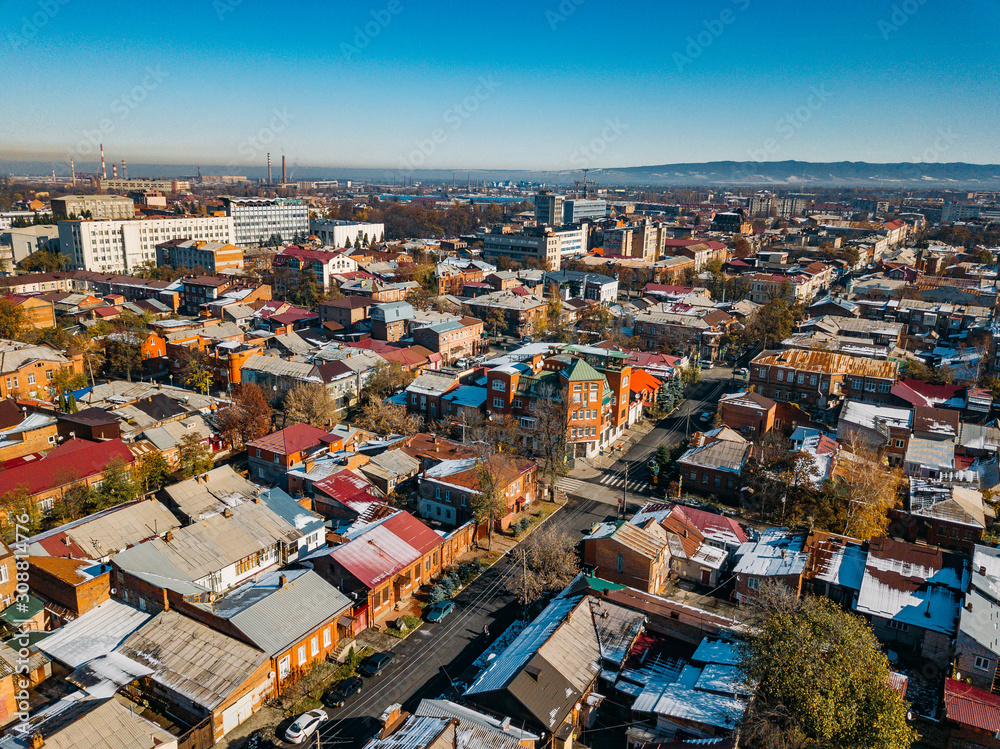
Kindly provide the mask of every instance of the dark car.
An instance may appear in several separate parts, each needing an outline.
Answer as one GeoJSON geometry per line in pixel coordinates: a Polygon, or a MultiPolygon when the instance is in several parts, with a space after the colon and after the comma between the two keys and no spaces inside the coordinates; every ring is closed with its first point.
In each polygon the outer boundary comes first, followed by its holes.
{"type": "Polygon", "coordinates": [[[322,700],[323,704],[329,707],[342,707],[349,697],[362,693],[363,680],[359,677],[351,677],[341,681],[323,695],[322,700]]]}
{"type": "Polygon", "coordinates": [[[453,611],[455,604],[450,601],[440,601],[430,606],[427,612],[426,619],[429,622],[436,623],[442,620],[453,611]]]}
{"type": "Polygon", "coordinates": [[[381,673],[395,657],[395,653],[391,652],[380,652],[369,656],[361,665],[358,670],[363,676],[372,677],[381,673]]]}

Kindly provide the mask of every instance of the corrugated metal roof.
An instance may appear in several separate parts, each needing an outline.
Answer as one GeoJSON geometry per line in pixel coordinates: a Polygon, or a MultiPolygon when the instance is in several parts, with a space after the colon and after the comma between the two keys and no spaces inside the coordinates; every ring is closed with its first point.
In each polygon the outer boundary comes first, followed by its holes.
{"type": "Polygon", "coordinates": [[[400,511],[380,522],[363,528],[360,534],[329,552],[330,556],[367,587],[375,587],[400,570],[410,565],[424,554],[442,543],[441,537],[407,512],[400,511]]]}
{"type": "Polygon", "coordinates": [[[269,660],[267,654],[169,609],[161,613],[125,640],[117,651],[153,670],[150,678],[207,710],[213,711],[237,689],[263,664],[269,660]]]}
{"type": "Polygon", "coordinates": [[[257,582],[250,582],[236,589],[207,607],[217,616],[228,620],[260,649],[272,656],[280,653],[350,607],[352,601],[312,570],[290,570],[274,571],[264,576],[257,582]],[[286,578],[285,586],[281,585],[281,576],[286,578]]]}
{"type": "Polygon", "coordinates": [[[898,372],[897,362],[883,361],[827,352],[806,350],[784,350],[777,352],[764,352],[755,358],[751,364],[779,366],[803,371],[861,376],[896,380],[898,372]]]}
{"type": "Polygon", "coordinates": [[[1000,732],[1000,697],[959,681],[947,678],[944,687],[944,705],[947,719],[960,724],[974,727],[992,734],[1000,732]]]}
{"type": "Polygon", "coordinates": [[[93,659],[106,655],[115,649],[125,639],[149,620],[150,614],[138,610],[113,599],[109,599],[60,628],[38,643],[38,647],[52,658],[72,667],[76,668],[93,659]]]}
{"type": "Polygon", "coordinates": [[[801,575],[804,571],[809,556],[802,551],[805,537],[801,535],[789,535],[787,529],[777,528],[770,528],[761,532],[759,540],[742,544],[737,553],[738,560],[733,570],[735,574],[743,574],[758,577],[801,575]]]}

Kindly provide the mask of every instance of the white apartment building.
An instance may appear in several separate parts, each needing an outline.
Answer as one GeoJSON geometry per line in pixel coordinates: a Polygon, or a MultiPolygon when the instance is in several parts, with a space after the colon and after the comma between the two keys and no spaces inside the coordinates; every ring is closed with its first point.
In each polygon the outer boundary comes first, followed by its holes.
{"type": "Polygon", "coordinates": [[[225,217],[190,217],[92,221],[88,220],[59,221],[59,242],[61,254],[67,255],[70,268],[110,273],[128,273],[144,263],[157,260],[156,246],[171,239],[189,239],[233,244],[233,218],[225,217]]]}
{"type": "Polygon", "coordinates": [[[385,228],[383,223],[352,222],[348,221],[327,219],[312,219],[309,224],[309,232],[320,239],[325,246],[336,248],[346,247],[348,243],[353,246],[356,239],[363,241],[365,236],[380,241],[384,238],[385,228]]]}
{"type": "Polygon", "coordinates": [[[584,224],[577,228],[555,230],[545,227],[530,228],[521,233],[511,233],[507,234],[487,232],[480,235],[484,241],[483,257],[488,258],[506,256],[520,262],[530,257],[551,271],[560,270],[562,259],[585,255],[587,250],[588,236],[588,226],[584,224]]]}
{"type": "Polygon", "coordinates": [[[283,242],[291,242],[297,234],[308,235],[310,228],[308,207],[300,201],[278,198],[224,197],[227,215],[234,219],[234,243],[242,247],[261,246],[275,235],[279,235],[283,242]]]}

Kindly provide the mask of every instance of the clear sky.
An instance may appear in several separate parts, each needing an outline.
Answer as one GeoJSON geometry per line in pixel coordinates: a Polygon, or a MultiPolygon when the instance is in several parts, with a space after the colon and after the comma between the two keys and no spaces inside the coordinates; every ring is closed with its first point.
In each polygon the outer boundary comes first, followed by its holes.
{"type": "Polygon", "coordinates": [[[731,0],[600,3],[595,0],[464,2],[397,0],[280,3],[261,0],[179,0],[159,4],[73,0],[0,0],[3,54],[0,58],[0,155],[93,158],[92,142],[103,141],[109,161],[263,165],[266,151],[304,166],[553,169],[628,166],[713,160],[908,161],[1000,162],[1000,3],[995,0],[840,0],[731,0]]]}

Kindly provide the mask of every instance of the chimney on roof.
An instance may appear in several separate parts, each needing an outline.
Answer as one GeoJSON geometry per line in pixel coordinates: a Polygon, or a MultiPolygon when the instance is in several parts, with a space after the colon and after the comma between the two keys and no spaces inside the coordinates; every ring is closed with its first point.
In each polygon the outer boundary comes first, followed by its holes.
{"type": "Polygon", "coordinates": [[[41,732],[37,731],[31,735],[31,744],[30,742],[31,749],[41,749],[44,743],[44,739],[41,732]]]}
{"type": "Polygon", "coordinates": [[[402,706],[398,703],[394,703],[386,708],[379,719],[383,726],[378,735],[379,739],[383,739],[392,734],[397,726],[398,726],[408,714],[402,712],[402,706]]]}
{"type": "Polygon", "coordinates": [[[286,574],[282,573],[279,577],[279,586],[280,588],[284,588],[287,582],[287,578],[286,574]]]}
{"type": "Polygon", "coordinates": [[[971,612],[973,609],[973,604],[971,600],[966,603],[966,606],[967,610],[971,612]]]}
{"type": "Polygon", "coordinates": [[[232,512],[231,508],[228,507],[224,509],[222,515],[226,518],[231,518],[232,516],[232,512]]]}
{"type": "Polygon", "coordinates": [[[165,534],[164,538],[165,542],[170,543],[173,539],[173,534],[171,530],[168,530],[165,534]]]}
{"type": "Polygon", "coordinates": [[[170,611],[170,604],[169,599],[168,590],[165,586],[162,590],[163,596],[163,611],[170,611]]]}
{"type": "Polygon", "coordinates": [[[986,574],[986,567],[982,564],[979,568],[979,574],[985,576],[986,574]]]}

